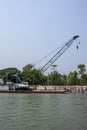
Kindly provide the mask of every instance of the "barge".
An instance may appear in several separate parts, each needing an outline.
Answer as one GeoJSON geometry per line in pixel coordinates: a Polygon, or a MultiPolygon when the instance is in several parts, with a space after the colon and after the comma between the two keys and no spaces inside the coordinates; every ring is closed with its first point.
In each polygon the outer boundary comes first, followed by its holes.
{"type": "Polygon", "coordinates": [[[29,93],[27,94],[32,93],[38,93],[38,94],[42,93],[40,94],[44,93],[42,94],[49,93],[53,93],[60,94],[71,93],[65,89],[52,89],[52,88],[50,85],[49,87],[43,86],[33,87],[35,86],[28,86],[27,84],[21,83],[16,83],[11,86],[4,86],[0,87],[0,93],[29,93]]]}
{"type": "Polygon", "coordinates": [[[40,94],[44,93],[42,94],[48,93],[59,94],[63,94],[67,92],[68,91],[62,90],[0,90],[0,93],[27,93],[27,94],[31,93],[35,93],[39,94],[42,93],[40,94]]]}

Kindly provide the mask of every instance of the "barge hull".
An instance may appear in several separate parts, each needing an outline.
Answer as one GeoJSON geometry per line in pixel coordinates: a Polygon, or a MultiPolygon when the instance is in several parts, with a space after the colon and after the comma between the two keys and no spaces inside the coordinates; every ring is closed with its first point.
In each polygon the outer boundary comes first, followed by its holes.
{"type": "Polygon", "coordinates": [[[61,90],[63,91],[60,90],[56,91],[56,90],[54,91],[50,90],[52,91],[48,90],[50,91],[45,90],[47,91],[40,91],[42,90],[39,91],[35,90],[37,91],[33,90],[32,91],[26,90],[27,91],[21,90],[0,90],[0,93],[28,93],[26,94],[33,93],[52,93],[63,94],[67,92],[65,91],[61,90]]]}

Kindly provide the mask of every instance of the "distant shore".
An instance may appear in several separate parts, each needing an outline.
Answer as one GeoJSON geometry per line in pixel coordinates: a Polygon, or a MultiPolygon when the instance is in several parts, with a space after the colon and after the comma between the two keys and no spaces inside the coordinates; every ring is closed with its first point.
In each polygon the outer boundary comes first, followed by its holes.
{"type": "Polygon", "coordinates": [[[78,93],[82,92],[81,93],[87,92],[87,86],[54,86],[44,85],[46,86],[38,85],[39,86],[33,85],[35,86],[29,86],[29,90],[9,90],[9,87],[7,86],[0,86],[0,93],[55,93],[60,94],[58,93],[62,94],[67,93],[80,92],[78,93]]]}

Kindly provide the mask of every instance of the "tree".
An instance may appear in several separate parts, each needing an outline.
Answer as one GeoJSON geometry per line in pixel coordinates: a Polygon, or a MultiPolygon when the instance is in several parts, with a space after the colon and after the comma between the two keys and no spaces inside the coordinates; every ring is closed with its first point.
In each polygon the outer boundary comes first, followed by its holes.
{"type": "Polygon", "coordinates": [[[78,66],[79,72],[79,76],[80,74],[79,79],[80,85],[86,85],[87,81],[86,82],[87,78],[87,74],[85,74],[86,70],[85,65],[83,64],[79,64],[78,66]]]}
{"type": "Polygon", "coordinates": [[[29,84],[34,84],[32,85],[36,84],[34,85],[40,84],[41,81],[40,76],[41,78],[41,74],[39,70],[34,69],[32,70],[31,70],[29,78],[29,84]]]}
{"type": "Polygon", "coordinates": [[[49,76],[49,84],[52,85],[60,85],[61,83],[61,75],[56,71],[51,72],[48,76],[49,76]]]}
{"type": "Polygon", "coordinates": [[[42,74],[41,74],[40,70],[33,68],[33,65],[31,64],[29,64],[24,67],[23,68],[22,75],[23,81],[25,81],[32,85],[33,85],[36,84],[34,85],[41,84],[46,84],[47,82],[47,76],[46,76],[42,74]]]}
{"type": "Polygon", "coordinates": [[[21,71],[16,68],[8,68],[0,70],[0,75],[2,78],[8,73],[12,75],[12,74],[21,73],[19,72],[21,71]]]}
{"type": "Polygon", "coordinates": [[[29,71],[27,72],[31,71],[32,67],[33,69],[33,65],[32,64],[28,64],[24,66],[22,70],[23,71],[27,71],[25,72],[29,71]]]}
{"type": "Polygon", "coordinates": [[[68,85],[78,85],[79,81],[78,77],[78,73],[75,71],[71,72],[70,72],[68,76],[68,85]]]}
{"type": "Polygon", "coordinates": [[[11,81],[12,80],[12,76],[16,74],[19,74],[21,71],[16,68],[8,68],[0,70],[0,77],[2,77],[4,81],[5,84],[7,81],[11,81]]]}
{"type": "Polygon", "coordinates": [[[30,79],[31,71],[33,67],[33,65],[32,64],[28,64],[24,66],[22,70],[22,75],[21,73],[23,81],[30,82],[30,79]]]}
{"type": "Polygon", "coordinates": [[[86,72],[85,64],[84,66],[84,64],[80,64],[78,65],[79,73],[81,76],[86,72]]]}
{"type": "Polygon", "coordinates": [[[44,85],[47,84],[47,76],[43,75],[40,71],[41,70],[33,69],[31,72],[31,84],[35,85],[33,84],[37,85],[40,84],[44,85]]]}
{"type": "Polygon", "coordinates": [[[67,76],[68,75],[63,74],[61,78],[61,84],[63,85],[67,85],[68,83],[67,79],[68,81],[67,76]]]}
{"type": "Polygon", "coordinates": [[[80,85],[87,85],[87,74],[83,74],[80,79],[80,85]]]}

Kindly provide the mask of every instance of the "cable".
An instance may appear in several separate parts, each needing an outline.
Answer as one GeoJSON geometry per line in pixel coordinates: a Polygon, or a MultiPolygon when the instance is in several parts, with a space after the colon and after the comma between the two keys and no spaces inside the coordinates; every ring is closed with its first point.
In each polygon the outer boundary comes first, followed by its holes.
{"type": "Polygon", "coordinates": [[[61,45],[57,48],[51,52],[49,53],[41,59],[34,64],[34,67],[41,62],[47,58],[60,48],[63,46],[64,46],[65,43],[61,45]]]}

